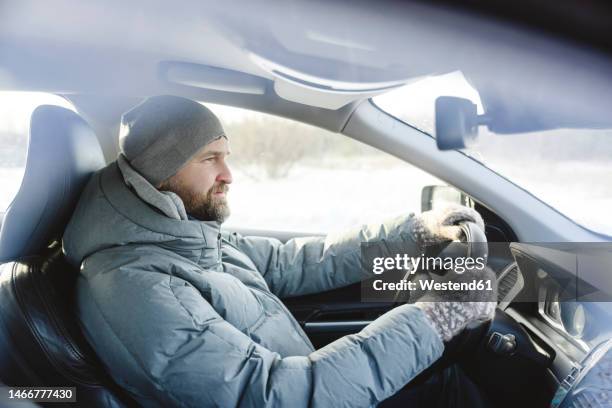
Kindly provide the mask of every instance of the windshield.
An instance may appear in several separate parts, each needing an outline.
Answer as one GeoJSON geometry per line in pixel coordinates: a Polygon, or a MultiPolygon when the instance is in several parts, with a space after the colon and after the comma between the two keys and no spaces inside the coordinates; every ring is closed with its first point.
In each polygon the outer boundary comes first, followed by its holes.
{"type": "MultiPolygon", "coordinates": [[[[464,151],[489,168],[527,190],[577,223],[597,232],[612,236],[612,218],[608,215],[612,204],[612,130],[572,129],[560,129],[530,133],[506,135],[493,134],[481,126],[479,138],[475,145],[464,151]]],[[[389,114],[430,135],[434,135],[434,109],[435,99],[440,96],[458,96],[469,99],[478,106],[478,111],[482,114],[482,106],[477,92],[465,79],[461,73],[455,73],[423,79],[374,98],[374,103],[389,114]]]]}

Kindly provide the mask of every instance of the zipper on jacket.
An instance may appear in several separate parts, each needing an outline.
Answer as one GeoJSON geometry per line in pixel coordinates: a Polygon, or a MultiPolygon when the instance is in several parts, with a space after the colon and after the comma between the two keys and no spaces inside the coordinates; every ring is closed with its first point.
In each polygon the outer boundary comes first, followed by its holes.
{"type": "Polygon", "coordinates": [[[220,270],[222,270],[222,254],[221,245],[222,239],[222,235],[219,231],[217,238],[217,244],[218,256],[218,260],[217,264],[220,270]]]}

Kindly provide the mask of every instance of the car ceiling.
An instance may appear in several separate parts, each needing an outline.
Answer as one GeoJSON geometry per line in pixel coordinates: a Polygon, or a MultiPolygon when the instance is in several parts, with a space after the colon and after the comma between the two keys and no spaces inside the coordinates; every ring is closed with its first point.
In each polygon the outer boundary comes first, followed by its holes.
{"type": "Polygon", "coordinates": [[[0,89],[45,91],[68,95],[80,95],[73,100],[86,100],[88,94],[106,100],[131,101],[154,94],[171,93],[211,102],[233,105],[293,118],[337,131],[341,130],[357,102],[395,87],[427,76],[461,70],[479,92],[486,109],[501,116],[496,126],[499,133],[511,133],[515,123],[538,123],[545,127],[603,125],[612,105],[611,63],[608,55],[599,50],[581,47],[544,33],[449,8],[419,2],[271,1],[245,1],[223,2],[188,0],[179,4],[160,1],[64,1],[44,2],[23,0],[0,5],[0,89]]]}

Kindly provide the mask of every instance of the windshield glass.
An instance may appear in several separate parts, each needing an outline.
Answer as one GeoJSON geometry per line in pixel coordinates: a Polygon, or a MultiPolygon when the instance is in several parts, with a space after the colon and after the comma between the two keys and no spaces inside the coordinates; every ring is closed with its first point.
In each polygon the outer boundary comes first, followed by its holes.
{"type": "MultiPolygon", "coordinates": [[[[487,131],[485,127],[481,127],[479,138],[475,145],[464,151],[484,165],[522,187],[576,222],[596,232],[612,235],[612,219],[608,211],[612,206],[612,130],[572,129],[560,129],[521,134],[499,135],[487,131]]],[[[458,96],[469,99],[478,106],[479,114],[483,113],[478,93],[466,80],[461,73],[456,73],[422,79],[374,98],[374,103],[383,110],[408,124],[433,136],[434,132],[434,109],[435,99],[440,96],[458,96]]]]}

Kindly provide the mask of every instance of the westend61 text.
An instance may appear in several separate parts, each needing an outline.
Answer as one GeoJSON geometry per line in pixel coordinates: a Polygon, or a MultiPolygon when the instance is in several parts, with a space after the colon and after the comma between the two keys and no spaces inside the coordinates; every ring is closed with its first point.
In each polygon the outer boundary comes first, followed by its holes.
{"type": "Polygon", "coordinates": [[[416,282],[403,279],[398,282],[385,282],[381,280],[373,280],[373,287],[375,291],[412,291],[416,290],[427,291],[484,291],[482,290],[493,291],[492,282],[489,280],[473,280],[469,282],[437,282],[433,280],[421,280],[416,282]]]}

